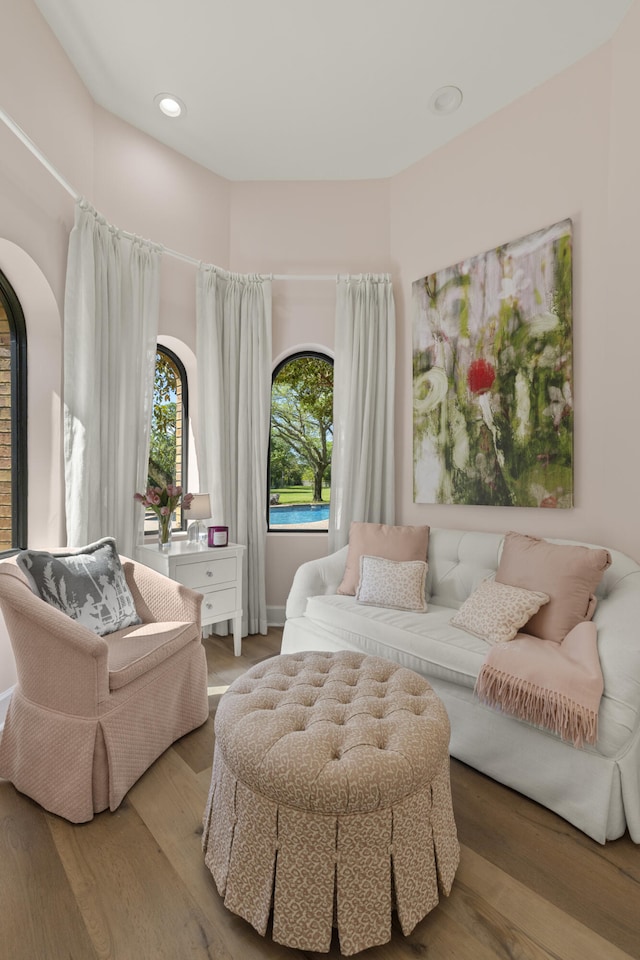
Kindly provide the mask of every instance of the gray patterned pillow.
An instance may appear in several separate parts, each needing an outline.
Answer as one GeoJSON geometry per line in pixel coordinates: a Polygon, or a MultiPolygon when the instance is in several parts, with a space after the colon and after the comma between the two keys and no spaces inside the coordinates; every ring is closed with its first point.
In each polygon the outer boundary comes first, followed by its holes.
{"type": "Polygon", "coordinates": [[[62,553],[51,553],[43,551],[26,550],[17,555],[17,563],[27,578],[32,589],[40,598],[101,636],[142,622],[136,611],[134,601],[126,580],[113,538],[104,538],[88,546],[62,553]]]}
{"type": "Polygon", "coordinates": [[[427,569],[427,562],[422,560],[398,561],[375,556],[362,555],[360,559],[360,578],[355,597],[360,603],[411,611],[425,612],[427,608],[425,597],[425,589],[427,569]]]}

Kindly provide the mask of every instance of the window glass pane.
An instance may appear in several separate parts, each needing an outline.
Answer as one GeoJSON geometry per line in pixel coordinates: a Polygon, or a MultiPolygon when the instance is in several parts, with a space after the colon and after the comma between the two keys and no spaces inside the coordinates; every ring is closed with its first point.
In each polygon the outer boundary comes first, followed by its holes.
{"type": "Polygon", "coordinates": [[[20,304],[13,289],[5,276],[0,271],[0,552],[27,547],[27,456],[26,329],[24,317],[20,304]]]}
{"type": "Polygon", "coordinates": [[[270,531],[303,531],[328,530],[330,493],[333,411],[333,362],[323,354],[305,353],[288,357],[274,372],[272,384],[270,448],[269,504],[268,509],[270,531]]]}
{"type": "MultiPolygon", "coordinates": [[[[150,440],[150,450],[148,472],[148,484],[162,487],[172,483],[183,487],[186,493],[186,375],[182,364],[174,353],[166,348],[157,347],[153,407],[150,440]]],[[[145,532],[157,531],[157,517],[150,510],[145,519],[145,532]]],[[[181,529],[183,525],[183,511],[179,506],[174,513],[173,529],[181,529]]]]}

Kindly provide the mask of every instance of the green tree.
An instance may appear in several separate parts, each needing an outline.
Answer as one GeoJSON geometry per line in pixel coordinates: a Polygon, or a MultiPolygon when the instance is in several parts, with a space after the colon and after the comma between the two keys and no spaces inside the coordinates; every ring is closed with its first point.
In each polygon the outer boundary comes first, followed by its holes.
{"type": "Polygon", "coordinates": [[[162,486],[174,482],[176,457],[176,401],[177,373],[171,361],[165,354],[158,352],[156,358],[152,418],[150,437],[150,448],[148,472],[149,483],[162,486]]]}
{"type": "Polygon", "coordinates": [[[271,434],[272,448],[289,450],[289,458],[303,470],[308,467],[313,477],[313,501],[321,501],[323,481],[328,473],[331,461],[333,414],[333,367],[330,362],[318,357],[298,357],[284,364],[274,380],[272,390],[271,434]]]}
{"type": "Polygon", "coordinates": [[[277,488],[302,485],[303,481],[302,469],[295,454],[286,442],[272,434],[270,448],[270,482],[272,487],[277,488]]]}

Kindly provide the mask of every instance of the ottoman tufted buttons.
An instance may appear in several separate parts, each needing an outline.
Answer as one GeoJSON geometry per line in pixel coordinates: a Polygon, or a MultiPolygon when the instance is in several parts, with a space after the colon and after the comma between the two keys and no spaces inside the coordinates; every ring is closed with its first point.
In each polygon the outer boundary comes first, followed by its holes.
{"type": "Polygon", "coordinates": [[[204,821],[205,858],[227,907],[242,916],[264,936],[273,908],[273,939],[300,950],[326,952],[330,946],[334,909],[334,882],[337,871],[337,921],[342,953],[352,953],[387,941],[391,934],[392,886],[402,931],[407,934],[438,901],[439,892],[449,893],[459,856],[449,785],[449,722],[444,706],[424,678],[380,658],[348,651],[333,654],[313,653],[278,656],[257,665],[232,684],[221,699],[215,718],[215,750],[211,789],[204,821]]]}

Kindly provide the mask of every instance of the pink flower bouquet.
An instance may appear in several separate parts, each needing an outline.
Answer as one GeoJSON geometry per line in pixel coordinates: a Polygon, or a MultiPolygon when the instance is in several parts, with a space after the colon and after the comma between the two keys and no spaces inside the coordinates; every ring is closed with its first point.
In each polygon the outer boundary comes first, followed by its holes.
{"type": "Polygon", "coordinates": [[[183,494],[182,488],[173,484],[168,484],[164,487],[148,486],[144,494],[134,493],[134,499],[142,505],[145,509],[149,508],[157,515],[159,527],[159,538],[161,543],[168,543],[170,538],[171,522],[171,516],[182,500],[182,509],[189,510],[193,499],[193,494],[189,493],[183,494]]]}

